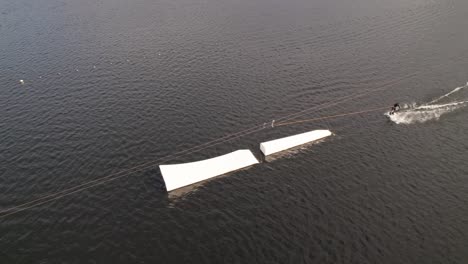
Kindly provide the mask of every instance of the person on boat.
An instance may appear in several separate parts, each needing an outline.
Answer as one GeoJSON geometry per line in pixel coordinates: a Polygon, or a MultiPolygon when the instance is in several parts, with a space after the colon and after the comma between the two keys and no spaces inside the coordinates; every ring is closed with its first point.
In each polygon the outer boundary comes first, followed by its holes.
{"type": "Polygon", "coordinates": [[[395,103],[391,108],[391,110],[389,114],[392,115],[399,110],[400,110],[400,105],[397,103],[395,103]]]}

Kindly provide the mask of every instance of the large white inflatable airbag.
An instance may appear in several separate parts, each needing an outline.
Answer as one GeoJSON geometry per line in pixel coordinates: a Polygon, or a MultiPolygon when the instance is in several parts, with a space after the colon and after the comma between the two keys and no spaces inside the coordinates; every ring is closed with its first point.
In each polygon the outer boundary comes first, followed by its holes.
{"type": "Polygon", "coordinates": [[[259,163],[250,150],[237,150],[237,151],[221,156],[205,160],[190,163],[167,165],[159,165],[166,187],[167,191],[169,191],[182,187],[220,175],[259,163]]]}

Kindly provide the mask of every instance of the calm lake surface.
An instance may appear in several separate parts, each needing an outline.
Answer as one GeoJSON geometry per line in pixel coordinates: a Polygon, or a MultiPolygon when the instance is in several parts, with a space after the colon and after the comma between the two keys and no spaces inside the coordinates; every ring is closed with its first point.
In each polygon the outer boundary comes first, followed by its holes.
{"type": "Polygon", "coordinates": [[[165,0],[0,0],[0,263],[400,263],[468,263],[468,111],[467,102],[468,60],[468,1],[464,0],[165,0]],[[158,166],[162,158],[231,133],[235,133],[308,108],[317,107],[294,120],[300,120],[390,106],[397,101],[408,109],[389,119],[384,110],[327,120],[266,129],[164,162],[168,164],[195,161],[247,148],[260,158],[259,142],[317,129],[331,129],[336,134],[325,141],[282,153],[261,164],[167,194],[158,166]],[[100,179],[143,164],[152,165],[104,183],[100,179]],[[319,106],[367,91],[372,93],[318,110],[319,106]],[[96,179],[99,184],[70,194],[72,188],[96,179]],[[26,203],[51,194],[46,203],[26,203]],[[67,189],[64,197],[54,195],[67,189]]]}

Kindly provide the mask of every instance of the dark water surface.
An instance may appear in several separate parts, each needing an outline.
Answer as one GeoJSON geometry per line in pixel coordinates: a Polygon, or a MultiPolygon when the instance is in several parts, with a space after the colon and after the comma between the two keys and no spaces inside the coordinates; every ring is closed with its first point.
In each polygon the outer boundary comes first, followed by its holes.
{"type": "MultiPolygon", "coordinates": [[[[468,1],[462,0],[311,0],[137,0],[133,1],[115,0],[0,0],[0,209],[4,210],[46,195],[118,172],[303,109],[392,83],[385,90],[302,116],[308,118],[385,106],[395,102],[424,104],[465,84],[468,79],[468,1]]],[[[257,155],[259,142],[319,128],[330,128],[336,135],[322,143],[290,151],[264,163],[168,195],[157,166],[106,183],[0,219],[0,263],[468,263],[468,111],[468,107],[446,112],[438,119],[396,125],[379,112],[322,122],[267,129],[170,162],[187,162],[216,156],[241,148],[251,148],[257,155]]],[[[447,100],[467,100],[457,93],[447,100]]]]}

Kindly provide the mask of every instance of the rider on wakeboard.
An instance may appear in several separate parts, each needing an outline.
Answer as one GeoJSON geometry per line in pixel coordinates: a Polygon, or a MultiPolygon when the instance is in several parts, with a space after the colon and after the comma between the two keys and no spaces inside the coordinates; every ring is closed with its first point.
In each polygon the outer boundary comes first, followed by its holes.
{"type": "Polygon", "coordinates": [[[391,112],[390,110],[389,114],[392,115],[399,110],[400,110],[401,107],[400,106],[398,103],[395,103],[391,108],[391,112]]]}

